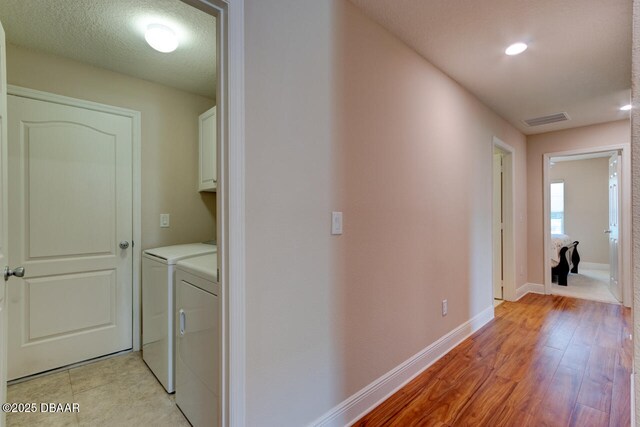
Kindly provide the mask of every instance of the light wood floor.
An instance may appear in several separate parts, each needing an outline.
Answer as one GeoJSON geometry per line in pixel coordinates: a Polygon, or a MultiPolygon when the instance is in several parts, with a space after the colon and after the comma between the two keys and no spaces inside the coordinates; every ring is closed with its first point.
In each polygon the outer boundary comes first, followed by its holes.
{"type": "Polygon", "coordinates": [[[631,311],[622,306],[564,297],[529,294],[516,303],[506,302],[497,307],[495,320],[477,332],[359,421],[354,426],[491,426],[530,426],[625,427],[630,425],[630,378],[632,358],[631,331],[631,311]]]}

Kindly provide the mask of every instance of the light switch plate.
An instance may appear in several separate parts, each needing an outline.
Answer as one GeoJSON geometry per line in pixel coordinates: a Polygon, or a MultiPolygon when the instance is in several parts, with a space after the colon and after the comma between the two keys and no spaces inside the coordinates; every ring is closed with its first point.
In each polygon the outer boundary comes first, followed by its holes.
{"type": "Polygon", "coordinates": [[[332,212],[331,234],[334,235],[341,235],[343,232],[343,213],[341,212],[332,212]]]}
{"type": "Polygon", "coordinates": [[[166,228],[170,227],[170,215],[168,214],[160,214],[160,227],[162,228],[166,228]]]}

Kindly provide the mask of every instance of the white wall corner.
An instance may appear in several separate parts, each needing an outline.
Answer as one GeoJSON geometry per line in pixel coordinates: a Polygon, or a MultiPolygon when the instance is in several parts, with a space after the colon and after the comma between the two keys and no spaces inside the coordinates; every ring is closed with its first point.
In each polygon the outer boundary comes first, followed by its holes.
{"type": "Polygon", "coordinates": [[[516,297],[515,301],[517,301],[525,295],[529,293],[545,294],[545,286],[541,284],[527,283],[517,288],[516,293],[516,297]]]}
{"type": "Polygon", "coordinates": [[[450,351],[459,344],[494,318],[494,308],[492,304],[480,313],[436,341],[407,360],[348,398],[311,423],[308,427],[341,427],[352,424],[376,407],[450,351]]]}
{"type": "Polygon", "coordinates": [[[635,380],[635,373],[633,370],[631,374],[630,385],[630,397],[631,423],[630,422],[631,427],[635,427],[636,423],[635,414],[635,388],[634,384],[635,380]]]}

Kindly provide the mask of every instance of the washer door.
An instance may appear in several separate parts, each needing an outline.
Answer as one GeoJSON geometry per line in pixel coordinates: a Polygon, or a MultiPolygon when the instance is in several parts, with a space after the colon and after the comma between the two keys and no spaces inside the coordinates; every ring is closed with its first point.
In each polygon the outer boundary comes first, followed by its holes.
{"type": "Polygon", "coordinates": [[[218,426],[220,399],[219,385],[220,381],[220,339],[219,298],[215,295],[204,291],[186,281],[182,280],[177,285],[176,335],[177,339],[176,378],[176,402],[193,426],[218,426]]]}

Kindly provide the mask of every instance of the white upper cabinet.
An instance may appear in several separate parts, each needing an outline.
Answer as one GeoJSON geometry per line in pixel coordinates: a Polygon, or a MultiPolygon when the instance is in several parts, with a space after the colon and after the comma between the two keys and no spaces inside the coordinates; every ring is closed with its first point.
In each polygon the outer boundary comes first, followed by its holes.
{"type": "Polygon", "coordinates": [[[217,132],[216,107],[214,107],[199,116],[199,179],[198,190],[215,192],[217,187],[217,163],[216,152],[217,132]]]}

